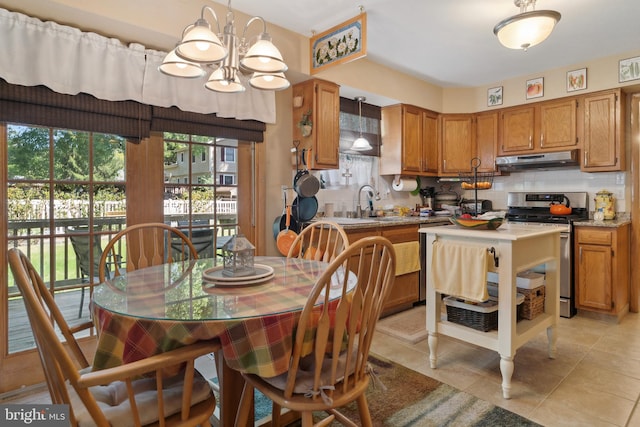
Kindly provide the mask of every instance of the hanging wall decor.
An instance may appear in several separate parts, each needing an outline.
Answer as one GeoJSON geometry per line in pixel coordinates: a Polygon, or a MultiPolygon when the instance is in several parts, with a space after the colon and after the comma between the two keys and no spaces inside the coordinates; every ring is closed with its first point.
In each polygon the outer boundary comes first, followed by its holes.
{"type": "Polygon", "coordinates": [[[331,66],[341,64],[347,62],[366,56],[366,13],[362,12],[361,14],[330,29],[321,33],[313,35],[310,40],[311,61],[310,66],[311,74],[314,74],[331,66]]]}

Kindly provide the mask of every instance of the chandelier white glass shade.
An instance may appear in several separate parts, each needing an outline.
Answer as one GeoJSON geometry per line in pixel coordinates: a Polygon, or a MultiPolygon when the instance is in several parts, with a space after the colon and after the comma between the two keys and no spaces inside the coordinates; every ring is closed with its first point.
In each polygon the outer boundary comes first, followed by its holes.
{"type": "Polygon", "coordinates": [[[214,10],[207,5],[202,8],[201,16],[195,23],[188,26],[183,30],[182,39],[172,51],[168,53],[159,68],[162,73],[175,77],[197,78],[206,74],[208,68],[213,70],[205,84],[206,88],[217,92],[230,93],[244,92],[245,87],[240,77],[247,73],[254,73],[248,80],[251,86],[258,89],[278,91],[287,88],[291,85],[283,74],[288,68],[276,46],[272,43],[270,35],[266,31],[266,22],[260,17],[252,17],[244,27],[241,39],[236,36],[234,17],[229,1],[224,31],[220,32],[219,22],[214,10]],[[263,28],[255,43],[251,45],[246,37],[247,28],[255,21],[262,22],[263,28]],[[218,32],[217,34],[211,30],[211,26],[204,16],[207,11],[213,16],[218,32]]]}
{"type": "Polygon", "coordinates": [[[362,103],[367,99],[363,96],[359,96],[354,99],[358,102],[359,108],[359,136],[353,143],[350,150],[361,151],[365,151],[373,149],[368,141],[362,135],[362,103]]]}
{"type": "Polygon", "coordinates": [[[542,42],[551,34],[557,22],[562,18],[560,12],[549,10],[535,10],[535,6],[536,0],[514,0],[514,4],[520,8],[520,13],[503,20],[494,27],[494,32],[501,44],[508,48],[525,50],[542,42]],[[529,6],[533,7],[531,11],[526,11],[529,6]]]}

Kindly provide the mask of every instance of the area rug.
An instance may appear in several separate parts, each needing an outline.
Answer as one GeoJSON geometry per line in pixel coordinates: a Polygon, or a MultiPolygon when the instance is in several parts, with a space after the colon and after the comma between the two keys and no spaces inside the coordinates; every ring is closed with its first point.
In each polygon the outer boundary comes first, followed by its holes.
{"type": "Polygon", "coordinates": [[[421,305],[410,309],[387,317],[379,320],[376,327],[376,331],[383,333],[408,342],[414,344],[427,338],[426,323],[426,306],[421,305]]]}
{"type": "MultiPolygon", "coordinates": [[[[412,370],[374,355],[370,355],[369,360],[376,374],[385,388],[370,383],[367,398],[374,427],[439,427],[443,426],[454,427],[540,427],[540,425],[513,413],[412,370]]],[[[269,416],[271,408],[271,401],[261,394],[256,392],[255,406],[256,420],[269,416]]],[[[355,403],[341,408],[341,412],[359,424],[357,406],[355,403]]],[[[327,414],[319,414],[315,417],[319,420],[327,414]]],[[[331,426],[341,426],[336,421],[331,426]]],[[[290,426],[300,426],[297,422],[290,426]]]]}

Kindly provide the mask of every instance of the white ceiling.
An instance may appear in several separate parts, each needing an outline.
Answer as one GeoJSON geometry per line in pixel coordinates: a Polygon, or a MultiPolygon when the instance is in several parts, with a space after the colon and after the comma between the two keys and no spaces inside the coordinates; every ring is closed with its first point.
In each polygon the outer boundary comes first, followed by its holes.
{"type": "MultiPolygon", "coordinates": [[[[231,0],[231,9],[251,15],[260,15],[268,22],[309,37],[315,32],[322,32],[358,15],[362,4],[367,15],[367,55],[369,59],[443,87],[473,87],[490,85],[521,76],[531,76],[554,68],[578,69],[591,60],[620,54],[622,60],[627,53],[640,50],[640,0],[538,0],[536,9],[551,9],[560,12],[562,17],[551,36],[544,42],[525,51],[503,48],[493,33],[493,28],[498,22],[520,12],[511,0],[231,0]]],[[[125,11],[114,10],[119,3],[71,0],[0,0],[0,6],[108,35],[119,36],[147,44],[149,40],[163,41],[168,46],[175,42],[175,36],[159,32],[136,33],[135,16],[150,7],[161,22],[170,11],[195,3],[206,5],[210,0],[138,0],[129,3],[125,11]]],[[[366,95],[368,104],[383,105],[396,102],[341,86],[341,96],[366,95]]],[[[225,6],[229,1],[212,0],[225,6]]]]}
{"type": "MultiPolygon", "coordinates": [[[[551,36],[543,43],[526,51],[508,49],[501,46],[492,31],[499,21],[520,12],[511,0],[240,0],[232,0],[231,7],[250,15],[259,15],[269,22],[309,37],[313,31],[322,32],[359,14],[359,5],[363,6],[367,14],[367,55],[370,59],[444,87],[484,86],[507,79],[565,66],[578,67],[590,59],[606,57],[635,50],[640,47],[640,0],[538,0],[536,10],[552,9],[561,13],[562,17],[551,36]]],[[[228,2],[215,0],[223,5],[228,2]]]]}

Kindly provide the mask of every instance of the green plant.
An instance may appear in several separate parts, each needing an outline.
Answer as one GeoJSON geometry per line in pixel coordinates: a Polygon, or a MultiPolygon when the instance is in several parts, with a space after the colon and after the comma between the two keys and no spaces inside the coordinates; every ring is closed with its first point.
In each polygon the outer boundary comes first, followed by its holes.
{"type": "Polygon", "coordinates": [[[311,118],[312,112],[311,110],[307,111],[309,112],[303,113],[302,118],[298,124],[298,125],[301,129],[303,126],[312,126],[312,122],[311,118]]]}

